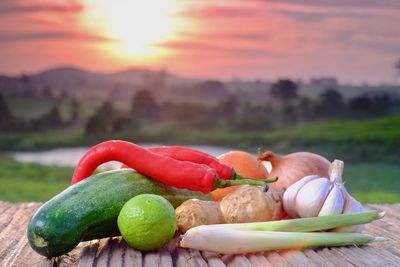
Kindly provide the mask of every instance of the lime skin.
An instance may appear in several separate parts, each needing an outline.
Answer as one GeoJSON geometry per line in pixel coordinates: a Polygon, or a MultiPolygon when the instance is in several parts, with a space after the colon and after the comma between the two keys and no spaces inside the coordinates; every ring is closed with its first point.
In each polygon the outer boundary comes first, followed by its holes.
{"type": "Polygon", "coordinates": [[[173,237],[176,230],[176,220],[175,211],[173,207],[166,199],[161,196],[153,194],[142,194],[134,197],[125,203],[120,212],[117,221],[120,232],[125,241],[133,248],[143,251],[150,251],[159,249],[168,243],[173,237]]]}

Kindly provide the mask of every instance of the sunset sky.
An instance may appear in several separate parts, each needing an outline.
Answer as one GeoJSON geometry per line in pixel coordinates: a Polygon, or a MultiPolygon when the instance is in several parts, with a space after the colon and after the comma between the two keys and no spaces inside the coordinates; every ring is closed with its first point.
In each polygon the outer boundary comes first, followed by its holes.
{"type": "Polygon", "coordinates": [[[69,65],[102,72],[116,71],[136,66],[165,69],[182,76],[219,78],[226,79],[237,77],[251,79],[301,78],[305,80],[317,76],[337,76],[341,82],[400,83],[400,75],[396,75],[394,64],[400,57],[400,0],[271,0],[267,1],[233,0],[226,1],[196,0],[80,0],[0,0],[0,73],[8,74],[34,73],[51,67],[69,65]]]}

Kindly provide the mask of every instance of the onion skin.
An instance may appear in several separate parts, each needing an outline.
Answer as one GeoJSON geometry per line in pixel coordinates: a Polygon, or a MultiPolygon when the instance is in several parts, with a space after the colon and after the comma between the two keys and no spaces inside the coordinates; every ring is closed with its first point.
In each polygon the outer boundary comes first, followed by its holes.
{"type": "MultiPolygon", "coordinates": [[[[256,179],[266,179],[269,175],[268,171],[260,161],[254,156],[248,152],[236,150],[233,150],[222,154],[217,157],[219,161],[234,168],[235,172],[244,177],[256,179]]],[[[232,186],[225,188],[220,188],[215,190],[211,193],[214,200],[218,201],[239,187],[237,186],[232,186]]]]}
{"type": "Polygon", "coordinates": [[[289,154],[284,156],[278,155],[271,151],[267,151],[259,155],[258,159],[264,161],[269,161],[272,166],[272,170],[269,174],[269,178],[275,177],[279,177],[278,181],[273,184],[274,186],[279,187],[286,189],[291,185],[304,177],[310,175],[317,175],[321,177],[329,177],[329,170],[330,162],[325,158],[317,154],[312,153],[308,152],[297,152],[289,154]]]}

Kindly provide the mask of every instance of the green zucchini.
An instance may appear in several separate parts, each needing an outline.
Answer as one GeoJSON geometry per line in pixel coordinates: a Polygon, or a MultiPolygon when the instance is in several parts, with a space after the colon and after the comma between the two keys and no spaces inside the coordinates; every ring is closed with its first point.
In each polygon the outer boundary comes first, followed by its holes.
{"type": "Polygon", "coordinates": [[[29,223],[27,233],[30,246],[41,255],[48,257],[60,256],[70,251],[83,241],[120,235],[117,224],[117,217],[124,203],[136,195],[147,193],[162,195],[175,207],[190,198],[208,199],[212,197],[196,192],[179,189],[162,184],[147,178],[139,173],[126,169],[121,169],[98,174],[88,178],[68,188],[45,203],[35,212],[29,223]]]}

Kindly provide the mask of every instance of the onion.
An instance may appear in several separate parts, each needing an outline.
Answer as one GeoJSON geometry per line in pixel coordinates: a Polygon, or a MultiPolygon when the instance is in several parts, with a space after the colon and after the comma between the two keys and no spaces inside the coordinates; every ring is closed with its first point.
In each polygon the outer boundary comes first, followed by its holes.
{"type": "Polygon", "coordinates": [[[274,183],[274,186],[281,187],[286,189],[292,184],[296,182],[306,176],[311,175],[317,175],[321,177],[329,177],[329,170],[330,162],[325,158],[317,154],[312,153],[308,152],[297,152],[282,156],[275,154],[271,151],[267,151],[259,155],[258,159],[264,161],[269,161],[272,166],[272,170],[269,175],[269,177],[279,177],[278,181],[274,183]]]}

